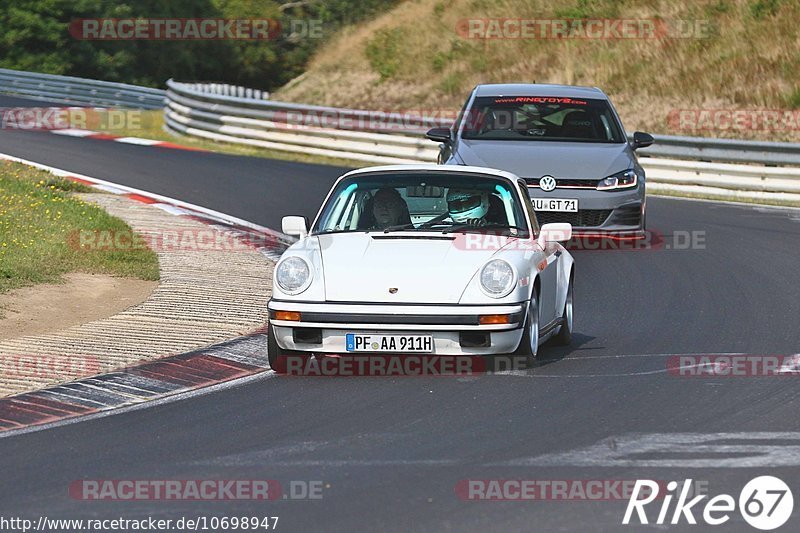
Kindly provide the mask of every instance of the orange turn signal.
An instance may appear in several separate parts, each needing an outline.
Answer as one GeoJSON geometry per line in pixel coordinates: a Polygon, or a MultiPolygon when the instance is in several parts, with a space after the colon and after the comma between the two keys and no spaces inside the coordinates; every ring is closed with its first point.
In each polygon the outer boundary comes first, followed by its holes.
{"type": "Polygon", "coordinates": [[[301,321],[301,312],[283,311],[275,311],[275,320],[292,321],[301,321]]]}
{"type": "Polygon", "coordinates": [[[479,324],[482,325],[505,324],[510,324],[510,315],[483,315],[479,317],[479,324]]]}

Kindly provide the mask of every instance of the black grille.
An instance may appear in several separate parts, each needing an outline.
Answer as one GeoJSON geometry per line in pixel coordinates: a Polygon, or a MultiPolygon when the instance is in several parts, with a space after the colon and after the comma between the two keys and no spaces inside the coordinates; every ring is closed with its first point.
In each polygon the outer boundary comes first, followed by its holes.
{"type": "MultiPolygon", "coordinates": [[[[575,187],[595,189],[599,180],[593,179],[570,179],[556,178],[556,188],[571,187],[575,187]]],[[[539,180],[542,178],[525,178],[525,181],[528,186],[539,189],[539,180]]]]}
{"type": "Polygon", "coordinates": [[[637,204],[637,205],[626,207],[622,207],[615,210],[613,215],[612,222],[615,225],[622,225],[635,226],[641,224],[641,206],[637,204]]]}
{"type": "Polygon", "coordinates": [[[601,226],[609,217],[611,210],[580,210],[577,212],[550,212],[540,211],[536,212],[537,219],[540,225],[551,223],[561,223],[565,222],[577,227],[588,227],[601,226]]]}
{"type": "Polygon", "coordinates": [[[592,188],[596,188],[599,180],[585,179],[557,179],[557,187],[577,187],[592,188]]]}

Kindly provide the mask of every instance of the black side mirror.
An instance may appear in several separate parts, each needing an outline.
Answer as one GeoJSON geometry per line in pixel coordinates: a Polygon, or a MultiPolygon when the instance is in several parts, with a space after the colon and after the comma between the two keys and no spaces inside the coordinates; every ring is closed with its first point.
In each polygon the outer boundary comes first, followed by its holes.
{"type": "Polygon", "coordinates": [[[452,139],[451,136],[451,132],[449,128],[439,127],[430,129],[426,134],[426,137],[430,140],[441,143],[450,143],[452,139]]]}
{"type": "Polygon", "coordinates": [[[643,132],[636,131],[633,135],[632,147],[635,151],[635,149],[648,147],[654,143],[654,138],[650,134],[643,132]]]}

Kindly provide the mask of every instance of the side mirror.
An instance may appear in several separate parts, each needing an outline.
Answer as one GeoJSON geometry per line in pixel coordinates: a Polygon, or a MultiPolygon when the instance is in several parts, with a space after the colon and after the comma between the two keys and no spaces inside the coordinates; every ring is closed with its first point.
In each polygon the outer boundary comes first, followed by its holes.
{"type": "Polygon", "coordinates": [[[306,218],[301,216],[286,216],[282,218],[282,232],[287,235],[303,238],[308,234],[308,230],[306,218]]]}
{"type": "Polygon", "coordinates": [[[430,140],[441,143],[450,143],[452,139],[451,136],[451,132],[449,128],[438,127],[430,129],[426,134],[426,137],[430,140]]]}
{"type": "Polygon", "coordinates": [[[654,138],[650,134],[643,132],[636,131],[633,135],[632,146],[634,150],[647,147],[654,143],[654,138]]]}
{"type": "Polygon", "coordinates": [[[551,224],[546,224],[541,227],[537,242],[542,249],[545,249],[547,242],[564,242],[569,241],[572,237],[572,226],[568,223],[549,223],[551,224]]]}

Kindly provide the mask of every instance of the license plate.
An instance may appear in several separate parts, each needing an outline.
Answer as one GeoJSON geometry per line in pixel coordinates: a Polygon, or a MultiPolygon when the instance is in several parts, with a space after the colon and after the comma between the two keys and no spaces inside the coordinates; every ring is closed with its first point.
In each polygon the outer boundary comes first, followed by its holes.
{"type": "Polygon", "coordinates": [[[578,212],[578,200],[576,199],[539,198],[532,198],[533,207],[535,211],[575,212],[578,212]]]}
{"type": "Polygon", "coordinates": [[[346,350],[349,352],[407,352],[428,353],[433,351],[433,341],[431,335],[365,335],[349,333],[346,336],[346,350]]]}

